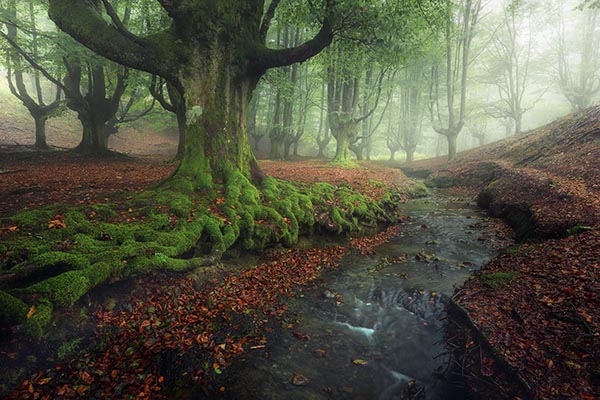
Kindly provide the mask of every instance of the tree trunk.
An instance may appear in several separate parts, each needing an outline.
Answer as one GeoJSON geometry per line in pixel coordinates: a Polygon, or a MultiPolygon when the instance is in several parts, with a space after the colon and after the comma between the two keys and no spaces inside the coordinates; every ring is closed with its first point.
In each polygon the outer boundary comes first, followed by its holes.
{"type": "Polygon", "coordinates": [[[269,158],[272,160],[283,160],[283,145],[285,138],[285,133],[283,129],[281,118],[281,110],[282,106],[281,95],[278,89],[275,99],[274,111],[273,120],[273,125],[269,133],[270,141],[271,141],[270,154],[269,158]]]}
{"type": "Polygon", "coordinates": [[[391,150],[390,148],[390,156],[389,161],[395,161],[395,156],[396,150],[391,150]]]}
{"type": "Polygon", "coordinates": [[[35,126],[35,148],[41,150],[45,150],[49,148],[47,144],[46,137],[46,122],[48,118],[47,114],[38,115],[34,116],[35,126]]]}
{"type": "Polygon", "coordinates": [[[185,95],[186,121],[186,141],[182,160],[171,181],[182,178],[192,182],[196,189],[207,188],[216,183],[224,183],[230,172],[236,169],[253,181],[260,181],[264,176],[257,163],[249,145],[246,128],[246,113],[251,94],[258,80],[257,78],[241,76],[231,54],[223,54],[216,49],[211,53],[208,49],[204,49],[205,58],[212,62],[198,65],[196,71],[181,78],[185,95]]]}
{"type": "Polygon", "coordinates": [[[177,160],[182,160],[185,148],[185,140],[186,122],[185,109],[182,103],[176,110],[175,114],[176,114],[177,123],[178,129],[178,143],[177,152],[175,158],[177,160]]]}
{"type": "Polygon", "coordinates": [[[105,122],[96,118],[88,112],[83,111],[78,113],[78,118],[82,125],[82,138],[79,144],[75,149],[77,152],[100,155],[108,152],[108,137],[105,133],[105,122]]]}
{"type": "Polygon", "coordinates": [[[344,126],[340,126],[336,135],[334,135],[336,139],[336,152],[333,161],[347,161],[350,157],[349,153],[350,137],[348,130],[348,126],[342,125],[344,126]]]}
{"type": "Polygon", "coordinates": [[[522,114],[519,114],[515,116],[515,135],[519,135],[522,131],[522,114]]]}
{"type": "Polygon", "coordinates": [[[448,162],[451,162],[455,160],[457,152],[457,143],[458,133],[454,134],[448,134],[447,138],[448,144],[448,162]]]}
{"type": "Polygon", "coordinates": [[[414,154],[416,150],[416,148],[412,146],[410,147],[408,147],[405,152],[406,152],[406,162],[410,162],[414,161],[414,154]]]}

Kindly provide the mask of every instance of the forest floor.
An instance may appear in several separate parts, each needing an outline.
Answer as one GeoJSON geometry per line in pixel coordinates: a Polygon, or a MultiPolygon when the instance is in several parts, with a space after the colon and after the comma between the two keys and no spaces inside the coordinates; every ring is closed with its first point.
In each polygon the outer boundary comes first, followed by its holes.
{"type": "MultiPolygon", "coordinates": [[[[296,249],[272,249],[261,255],[242,255],[242,259],[228,258],[224,264],[186,274],[158,273],[96,288],[71,309],[55,311],[55,320],[42,344],[13,333],[0,349],[0,373],[4,378],[0,386],[0,394],[12,398],[48,399],[53,398],[186,398],[220,392],[221,388],[221,373],[240,353],[247,351],[265,351],[267,339],[275,324],[282,324],[286,307],[281,300],[286,296],[294,296],[298,288],[314,285],[317,278],[325,269],[336,268],[342,257],[350,252],[371,253],[374,247],[398,233],[396,226],[372,236],[356,238],[331,245],[314,247],[308,242],[296,249]],[[249,269],[240,264],[255,265],[249,269]]],[[[7,153],[0,162],[0,217],[25,208],[36,208],[55,203],[80,205],[117,200],[149,187],[172,173],[175,164],[119,156],[96,158],[82,157],[71,152],[7,153]]],[[[336,167],[321,161],[284,162],[260,161],[265,172],[271,176],[308,183],[320,181],[352,187],[364,194],[376,198],[385,190],[397,191],[402,199],[409,199],[412,181],[404,176],[399,170],[368,163],[352,169],[336,167]]],[[[0,333],[10,334],[4,326],[0,333]]],[[[294,329],[294,325],[286,324],[285,328],[294,329]]]]}
{"type": "Polygon", "coordinates": [[[402,168],[409,174],[426,175],[433,172],[428,182],[439,186],[450,187],[452,191],[474,195],[480,205],[496,216],[506,219],[515,231],[519,244],[508,248],[473,277],[454,294],[454,302],[470,315],[470,321],[493,350],[482,358],[477,340],[467,340],[462,354],[473,354],[468,357],[474,384],[484,390],[487,398],[509,398],[517,396],[545,399],[600,399],[600,108],[596,107],[564,118],[525,134],[460,154],[456,162],[447,165],[443,159],[417,161],[402,168]],[[521,384],[519,390],[500,384],[480,385],[482,381],[494,382],[498,374],[506,372],[521,384]]]}

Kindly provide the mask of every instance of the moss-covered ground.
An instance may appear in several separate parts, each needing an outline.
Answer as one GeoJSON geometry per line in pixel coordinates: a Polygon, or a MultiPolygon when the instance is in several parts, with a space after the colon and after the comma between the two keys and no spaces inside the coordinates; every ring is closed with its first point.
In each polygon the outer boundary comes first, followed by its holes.
{"type": "MultiPolygon", "coordinates": [[[[0,217],[0,312],[3,323],[0,328],[12,338],[10,346],[1,350],[10,376],[0,389],[6,392],[28,372],[40,367],[40,362],[65,361],[89,347],[89,332],[97,329],[91,315],[97,302],[88,293],[101,285],[103,293],[134,278],[142,288],[147,278],[160,283],[160,276],[181,277],[180,271],[193,271],[193,277],[221,269],[221,258],[242,255],[256,259],[276,248],[292,247],[308,239],[346,244],[347,248],[364,246],[351,238],[376,231],[380,226],[399,221],[398,205],[406,199],[426,193],[423,185],[409,181],[397,170],[367,165],[354,169],[343,169],[314,162],[289,164],[265,163],[265,170],[274,177],[268,177],[259,185],[254,185],[235,170],[228,174],[226,181],[210,190],[196,192],[165,190],[163,186],[127,193],[98,194],[83,199],[71,195],[64,204],[31,205],[12,214],[0,217]],[[47,349],[42,355],[28,350],[35,342],[47,349]],[[16,354],[15,346],[24,350],[22,354],[16,354]]],[[[298,278],[292,278],[286,285],[315,277],[322,267],[309,258],[306,264],[298,265],[299,255],[292,261],[279,261],[275,264],[297,269],[298,278]],[[303,271],[310,268],[310,277],[303,271]]],[[[70,183],[66,175],[63,189],[69,193],[86,181],[84,174],[70,183]]],[[[115,306],[112,298],[101,303],[106,311],[115,306]]],[[[55,198],[51,191],[49,196],[40,196],[40,203],[55,198]]],[[[94,343],[95,351],[102,350],[102,344],[94,343]]],[[[260,301],[269,301],[270,297],[263,297],[260,301]]],[[[273,279],[271,272],[264,276],[273,279]]]]}
{"type": "MultiPolygon", "coordinates": [[[[54,309],[70,307],[89,291],[100,284],[155,270],[181,271],[217,263],[225,252],[235,249],[250,252],[260,252],[273,245],[293,246],[298,243],[299,237],[317,234],[356,235],[381,223],[390,223],[398,220],[397,205],[401,198],[422,194],[422,188],[415,184],[401,196],[394,188],[390,179],[386,182],[366,178],[362,192],[343,182],[300,183],[267,177],[259,187],[254,185],[235,169],[229,173],[225,182],[211,190],[197,192],[165,190],[159,186],[140,193],[122,196],[111,202],[83,204],[53,205],[22,210],[0,219],[2,240],[0,244],[0,314],[12,324],[23,324],[27,333],[38,337],[44,335],[44,327],[50,320],[54,309]]],[[[396,172],[398,185],[403,180],[396,172]]],[[[368,175],[368,167],[359,173],[368,175]]]]}

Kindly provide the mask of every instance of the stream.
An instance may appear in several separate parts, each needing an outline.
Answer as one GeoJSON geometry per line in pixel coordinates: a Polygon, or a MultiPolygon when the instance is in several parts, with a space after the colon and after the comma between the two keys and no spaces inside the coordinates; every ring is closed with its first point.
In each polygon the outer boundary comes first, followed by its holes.
{"type": "Polygon", "coordinates": [[[452,360],[445,343],[447,327],[445,304],[452,291],[498,252],[494,248],[495,235],[486,226],[487,217],[463,199],[435,194],[428,198],[410,201],[404,205],[404,213],[410,217],[397,238],[377,248],[377,254],[372,256],[351,255],[343,259],[339,269],[325,273],[316,288],[307,288],[288,303],[289,311],[285,316],[295,327],[277,334],[269,341],[268,352],[256,350],[243,356],[240,366],[227,379],[222,397],[238,399],[469,399],[468,390],[458,373],[453,373],[452,360]]]}

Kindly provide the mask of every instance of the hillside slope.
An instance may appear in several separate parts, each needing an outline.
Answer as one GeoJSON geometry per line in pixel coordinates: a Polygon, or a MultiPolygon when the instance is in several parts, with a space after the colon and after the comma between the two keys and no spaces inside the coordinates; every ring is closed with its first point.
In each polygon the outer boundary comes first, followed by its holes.
{"type": "Polygon", "coordinates": [[[461,154],[457,162],[447,166],[439,161],[424,161],[410,165],[412,171],[433,170],[429,182],[446,187],[465,187],[477,196],[478,203],[492,214],[506,219],[514,229],[518,241],[527,243],[508,248],[457,291],[453,299],[457,317],[468,329],[460,351],[462,356],[470,353],[467,364],[485,398],[535,398],[544,399],[567,398],[600,399],[600,252],[600,107],[593,107],[579,113],[568,116],[524,135],[499,142],[461,154]],[[503,373],[510,383],[499,383],[503,373]],[[487,356],[481,356],[481,348],[488,348],[487,356]]]}

